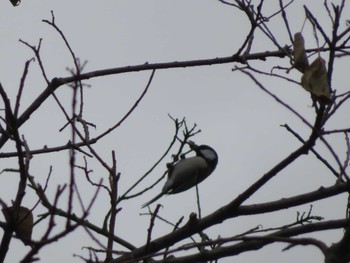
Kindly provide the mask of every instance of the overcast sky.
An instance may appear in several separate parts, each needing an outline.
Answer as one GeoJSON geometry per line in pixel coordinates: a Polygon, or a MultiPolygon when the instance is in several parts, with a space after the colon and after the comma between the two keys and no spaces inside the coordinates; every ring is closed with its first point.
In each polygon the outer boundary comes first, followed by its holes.
{"type": "MultiPolygon", "coordinates": [[[[298,141],[280,125],[287,123],[302,135],[307,136],[310,131],[300,120],[260,90],[242,73],[232,72],[233,64],[163,70],[157,71],[149,91],[136,110],[121,127],[96,145],[96,151],[110,162],[112,149],[117,153],[118,169],[121,173],[120,192],[124,191],[148,169],[162,154],[172,139],[174,127],[167,114],[180,119],[185,116],[189,125],[196,123],[202,131],[196,138],[196,143],[211,145],[219,153],[219,164],[213,175],[200,185],[203,215],[209,214],[232,200],[299,145],[298,141]]],[[[242,13],[215,0],[142,1],[122,0],[97,0],[54,1],[25,0],[16,8],[7,0],[1,3],[0,16],[1,49],[0,54],[0,80],[13,102],[18,88],[25,61],[33,57],[32,51],[17,40],[21,39],[35,46],[42,37],[41,54],[48,78],[69,76],[66,67],[73,67],[72,59],[57,31],[40,20],[50,18],[53,9],[57,24],[66,36],[78,58],[89,61],[84,72],[146,63],[165,62],[222,57],[234,54],[243,42],[249,29],[249,23],[242,13]]],[[[92,79],[84,83],[92,85],[85,89],[85,119],[98,127],[91,131],[92,136],[98,134],[119,120],[128,110],[140,95],[148,80],[151,72],[139,72],[92,79]]],[[[248,200],[247,204],[274,200],[332,185],[336,180],[310,155],[298,160],[248,200]]],[[[69,131],[57,132],[65,123],[65,118],[53,100],[49,98],[21,129],[32,149],[65,144],[69,138],[69,131]]],[[[163,183],[143,196],[122,204],[123,209],[118,218],[116,234],[137,246],[145,243],[149,217],[139,215],[143,203],[160,191],[163,183]]],[[[207,231],[211,238],[242,233],[260,224],[267,228],[292,223],[296,218],[296,213],[310,210],[308,205],[286,210],[280,216],[270,215],[230,220],[207,231]]],[[[286,252],[280,252],[284,245],[279,244],[239,256],[239,262],[267,262],[322,262],[322,254],[314,248],[294,248],[286,252]]],[[[43,262],[80,262],[73,254],[88,255],[80,248],[95,245],[82,229],[45,249],[39,255],[43,262]]],[[[44,183],[49,170],[49,166],[53,164],[53,174],[49,191],[54,192],[57,184],[66,182],[69,172],[67,151],[33,158],[30,171],[40,183],[44,183]]],[[[260,78],[263,83],[311,122],[315,119],[310,95],[299,86],[275,80],[260,78]]],[[[174,222],[196,210],[195,189],[178,195],[163,197],[161,215],[174,222]]],[[[23,111],[46,87],[38,66],[35,62],[30,68],[21,106],[23,111]]],[[[339,219],[345,215],[346,195],[314,204],[313,213],[329,219],[339,219]]],[[[290,9],[291,29],[293,33],[300,31],[304,21],[302,5],[311,1],[297,1],[290,9]]],[[[14,174],[1,174],[1,178],[9,183],[0,185],[1,197],[8,203],[14,198],[17,180],[14,174]]],[[[88,219],[100,226],[108,208],[107,195],[102,193],[88,219]]],[[[337,63],[334,85],[340,93],[346,91],[345,83],[350,83],[345,59],[337,63]]],[[[271,22],[271,29],[282,44],[290,45],[280,18],[271,22]]],[[[275,49],[268,39],[257,33],[252,53],[275,49]]],[[[22,255],[23,245],[14,239],[7,262],[17,262],[22,255]]],[[[322,7],[312,1],[311,9],[328,30],[329,21],[322,7]]],[[[65,85],[56,92],[66,106],[70,105],[72,91],[65,85]]],[[[95,160],[88,161],[96,179],[108,176],[95,160]]],[[[329,243],[338,241],[343,231],[330,231],[321,235],[329,243]]],[[[172,230],[170,226],[159,221],[155,227],[154,238],[172,230]]],[[[149,185],[165,171],[165,161],[142,186],[149,185]]],[[[288,59],[255,62],[268,68],[280,63],[288,67],[288,59]]],[[[338,128],[349,126],[344,114],[330,123],[338,128]]],[[[307,47],[316,47],[308,24],[305,37],[307,47]]],[[[31,207],[37,200],[28,188],[28,195],[23,204],[31,207]]],[[[344,139],[339,136],[331,142],[344,151],[344,139]]],[[[16,167],[14,160],[2,160],[1,168],[16,167]]],[[[40,238],[43,230],[34,228],[33,240],[40,238]]],[[[92,190],[88,186],[83,194],[87,201],[92,195],[92,190]]],[[[277,6],[265,6],[266,14],[276,12],[277,6]]],[[[289,77],[299,81],[301,76],[298,72],[292,72],[289,77]]],[[[0,151],[14,150],[10,144],[0,151]]],[[[79,165],[83,165],[83,158],[78,158],[79,165]]],[[[33,212],[37,216],[43,209],[33,212]]],[[[324,155],[330,156],[323,147],[324,155]]],[[[59,205],[66,206],[64,200],[59,205]]]]}

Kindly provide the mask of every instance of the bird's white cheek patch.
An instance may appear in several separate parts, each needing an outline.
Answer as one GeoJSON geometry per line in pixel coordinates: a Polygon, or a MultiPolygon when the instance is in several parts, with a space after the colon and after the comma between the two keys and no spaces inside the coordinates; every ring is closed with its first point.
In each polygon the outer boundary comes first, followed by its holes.
{"type": "Polygon", "coordinates": [[[218,157],[216,155],[213,151],[205,149],[203,150],[201,150],[202,155],[207,159],[210,160],[214,160],[218,157]]]}

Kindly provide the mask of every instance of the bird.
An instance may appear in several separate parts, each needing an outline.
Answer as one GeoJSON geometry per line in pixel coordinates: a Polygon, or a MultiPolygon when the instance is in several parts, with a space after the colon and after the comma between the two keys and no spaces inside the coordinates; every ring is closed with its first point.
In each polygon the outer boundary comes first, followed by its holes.
{"type": "Polygon", "coordinates": [[[208,177],[215,169],[218,163],[218,155],[215,150],[211,147],[207,145],[197,145],[192,142],[189,143],[190,147],[197,155],[192,157],[182,159],[173,165],[168,169],[168,176],[167,180],[162,189],[161,193],[160,193],[152,199],[146,203],[142,205],[142,208],[148,206],[159,199],[164,195],[181,193],[187,190],[200,183],[208,177]]]}

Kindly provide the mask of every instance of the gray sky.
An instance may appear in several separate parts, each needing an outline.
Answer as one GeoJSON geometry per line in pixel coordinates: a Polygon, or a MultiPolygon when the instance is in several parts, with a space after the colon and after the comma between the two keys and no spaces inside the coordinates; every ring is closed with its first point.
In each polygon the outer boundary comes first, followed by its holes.
{"type": "MultiPolygon", "coordinates": [[[[300,120],[256,87],[250,79],[238,72],[232,72],[233,64],[163,70],[157,71],[149,91],[137,109],[123,125],[96,145],[96,150],[110,162],[112,149],[117,153],[118,169],[121,173],[120,192],[124,191],[158,160],[173,136],[173,125],[167,114],[180,119],[185,116],[189,124],[196,123],[202,131],[196,138],[196,142],[211,145],[219,153],[219,164],[213,175],[200,185],[203,216],[228,203],[298,146],[298,141],[279,125],[287,123],[302,135],[307,136],[310,131],[300,120]]],[[[76,54],[82,61],[88,60],[86,71],[140,64],[221,57],[234,54],[245,38],[249,28],[248,20],[238,11],[215,0],[169,1],[114,1],[100,0],[52,1],[24,0],[15,8],[7,1],[3,1],[0,11],[1,56],[0,63],[0,81],[14,102],[25,61],[33,57],[32,51],[17,40],[21,39],[35,46],[42,37],[41,55],[49,78],[69,76],[66,67],[73,67],[72,59],[62,40],[54,29],[40,21],[51,18],[50,10],[54,11],[57,24],[65,34],[76,54]]],[[[85,89],[85,119],[98,126],[90,132],[96,135],[119,120],[128,110],[141,93],[149,78],[151,72],[139,72],[93,79],[85,82],[92,87],[85,89]]],[[[310,155],[299,159],[247,201],[248,204],[274,200],[332,185],[336,180],[310,155]]],[[[53,100],[49,99],[21,129],[32,149],[65,144],[69,138],[69,131],[57,132],[65,123],[64,117],[53,100]]],[[[160,191],[163,183],[143,196],[122,205],[123,209],[118,218],[116,234],[137,246],[145,243],[149,217],[139,215],[141,205],[160,191]]],[[[242,233],[260,224],[267,228],[294,222],[297,211],[309,211],[309,205],[285,210],[279,215],[267,215],[230,220],[207,231],[211,238],[242,233]]],[[[239,262],[251,262],[259,257],[259,262],[299,262],[321,262],[321,253],[314,248],[297,247],[282,253],[282,244],[239,256],[239,262]]],[[[45,249],[39,254],[42,262],[80,262],[72,254],[87,254],[80,248],[95,245],[82,229],[45,249]]],[[[49,170],[49,166],[53,164],[53,175],[49,191],[53,194],[57,183],[63,184],[69,176],[68,152],[35,157],[31,164],[31,172],[39,182],[44,183],[49,170]]],[[[309,94],[299,86],[282,81],[260,78],[263,83],[312,123],[314,115],[309,94]]],[[[195,189],[181,194],[162,198],[161,215],[174,222],[196,210],[195,189]]],[[[46,86],[36,62],[31,66],[20,109],[25,109],[46,86]]],[[[342,196],[314,204],[314,214],[330,219],[343,218],[346,197],[342,196]]],[[[303,4],[311,1],[299,1],[289,10],[292,33],[300,31],[304,19],[303,4]]],[[[88,218],[94,223],[101,225],[109,204],[103,192],[88,218]]],[[[2,174],[0,179],[9,182],[0,186],[1,195],[8,203],[12,199],[17,180],[15,174],[2,174]]],[[[337,64],[334,84],[339,93],[347,91],[344,83],[350,83],[344,65],[348,62],[344,59],[337,64]]],[[[270,41],[259,32],[256,37],[252,52],[275,50],[270,41]]],[[[271,28],[280,42],[290,45],[280,18],[271,22],[271,28]]],[[[18,240],[14,240],[7,262],[16,262],[22,256],[23,246],[18,240]]],[[[66,106],[70,105],[71,89],[62,86],[56,93],[66,106]]],[[[97,180],[108,176],[95,160],[88,160],[97,180]]],[[[325,25],[329,23],[326,13],[314,2],[310,8],[325,25]]],[[[330,231],[319,236],[329,243],[338,241],[342,231],[330,231]]],[[[327,128],[349,126],[343,111],[327,128]]],[[[171,231],[171,227],[157,221],[154,238],[171,231]]],[[[271,59],[266,62],[253,62],[255,66],[268,64],[263,70],[280,63],[288,67],[288,59],[281,61],[271,59]]],[[[306,47],[314,47],[315,43],[309,24],[305,26],[306,47]]],[[[142,186],[148,185],[159,177],[165,169],[165,161],[142,186]]],[[[334,147],[344,154],[344,139],[340,135],[332,140],[334,147]]],[[[81,177],[82,194],[87,200],[94,194],[81,177]]],[[[32,206],[37,199],[29,189],[23,205],[32,206]]],[[[2,160],[2,168],[16,166],[16,160],[2,160]]],[[[32,239],[40,238],[43,230],[35,227],[32,239]]],[[[294,71],[288,76],[299,82],[301,75],[294,71]]],[[[275,5],[265,9],[269,15],[277,10],[275,5]]],[[[325,156],[331,156],[321,144],[319,148],[325,156]]],[[[9,144],[2,151],[13,150],[13,145],[9,144]]],[[[83,164],[82,158],[78,158],[79,164],[83,164]]],[[[59,204],[66,207],[64,200],[59,204]]],[[[42,213],[39,208],[35,215],[42,213]]]]}

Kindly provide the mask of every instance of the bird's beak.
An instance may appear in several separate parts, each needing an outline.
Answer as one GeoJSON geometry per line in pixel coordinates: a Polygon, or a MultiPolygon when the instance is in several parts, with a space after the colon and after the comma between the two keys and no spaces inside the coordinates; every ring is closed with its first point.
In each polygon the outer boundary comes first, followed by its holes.
{"type": "Polygon", "coordinates": [[[188,144],[191,150],[195,150],[198,148],[198,144],[197,146],[193,141],[189,141],[188,144]]]}
{"type": "Polygon", "coordinates": [[[192,151],[197,149],[198,147],[194,142],[190,141],[186,143],[189,145],[190,149],[190,150],[184,153],[182,153],[180,158],[182,159],[185,158],[186,155],[192,151]]]}

